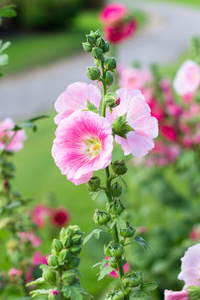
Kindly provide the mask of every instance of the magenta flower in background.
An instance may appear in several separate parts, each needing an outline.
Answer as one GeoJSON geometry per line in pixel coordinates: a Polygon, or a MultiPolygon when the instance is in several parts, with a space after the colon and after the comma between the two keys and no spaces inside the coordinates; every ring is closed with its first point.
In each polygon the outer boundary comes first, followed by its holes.
{"type": "Polygon", "coordinates": [[[125,16],[128,14],[128,9],[121,3],[110,3],[105,6],[100,13],[100,19],[103,24],[112,24],[118,22],[125,16]]]}
{"type": "Polygon", "coordinates": [[[105,39],[114,44],[118,43],[131,36],[135,31],[137,27],[137,23],[133,20],[131,20],[125,23],[121,23],[114,26],[110,26],[110,25],[104,27],[104,35],[105,39]]]}
{"type": "MultiPolygon", "coordinates": [[[[12,131],[5,131],[5,130],[13,128],[15,125],[14,121],[10,118],[6,118],[4,121],[0,122],[0,150],[4,149],[4,148],[6,144],[13,135],[16,132],[12,131]]],[[[24,130],[19,130],[21,131],[18,131],[12,140],[8,145],[6,148],[6,151],[13,151],[17,152],[21,150],[23,146],[23,142],[26,138],[26,135],[24,130]]]]}
{"type": "Polygon", "coordinates": [[[62,174],[66,175],[68,179],[77,185],[88,182],[92,176],[93,172],[106,167],[110,164],[112,159],[113,141],[112,130],[110,125],[106,119],[92,112],[77,110],[67,118],[63,119],[58,125],[58,127],[55,133],[56,137],[54,140],[54,144],[52,148],[52,155],[56,164],[61,170],[62,174]]]}
{"type": "Polygon", "coordinates": [[[188,296],[189,292],[185,290],[181,291],[175,291],[175,292],[171,290],[165,290],[164,295],[165,296],[164,300],[189,300],[190,298],[188,296]]]}
{"type": "Polygon", "coordinates": [[[34,223],[40,228],[44,227],[46,220],[48,220],[51,216],[53,214],[53,210],[49,207],[44,205],[42,205],[39,204],[35,206],[32,212],[32,219],[33,223],[34,223]]]}
{"type": "Polygon", "coordinates": [[[126,115],[126,123],[134,130],[126,133],[126,139],[118,135],[115,136],[115,141],[120,144],[124,152],[124,155],[128,155],[131,153],[136,157],[141,157],[147,154],[149,150],[153,149],[154,145],[153,138],[157,137],[158,133],[158,123],[156,118],[151,116],[151,111],[142,94],[139,90],[128,91],[127,89],[123,88],[116,91],[119,96],[121,100],[120,104],[115,108],[113,109],[113,113],[111,114],[107,111],[107,116],[111,125],[115,118],[126,115]]]}
{"type": "Polygon", "coordinates": [[[200,68],[197,63],[191,60],[186,60],[183,64],[178,71],[174,80],[174,88],[178,95],[183,96],[186,101],[186,102],[190,101],[196,92],[200,84],[200,68]]]}
{"type": "Polygon", "coordinates": [[[36,251],[33,256],[32,261],[34,266],[42,264],[46,264],[47,266],[47,256],[49,255],[42,255],[40,251],[36,251]]]}
{"type": "Polygon", "coordinates": [[[19,270],[14,268],[10,268],[8,272],[8,276],[21,276],[22,274],[22,270],[19,270]]]}
{"type": "Polygon", "coordinates": [[[188,248],[188,249],[185,253],[184,257],[180,259],[182,263],[181,267],[181,271],[178,277],[179,280],[183,280],[185,283],[183,289],[185,289],[192,285],[195,285],[200,286],[200,243],[197,244],[188,248]]]}
{"type": "Polygon", "coordinates": [[[52,225],[59,227],[65,226],[69,221],[71,217],[70,216],[69,212],[63,207],[59,207],[54,210],[53,211],[51,218],[52,225]]]}
{"type": "Polygon", "coordinates": [[[75,110],[82,110],[87,109],[87,102],[89,99],[89,102],[93,104],[98,108],[101,100],[101,93],[99,89],[94,86],[95,85],[79,82],[75,82],[67,87],[67,88],[58,98],[55,103],[55,109],[58,113],[58,114],[54,119],[55,123],[57,124],[62,120],[65,118],[69,117],[75,110]]]}

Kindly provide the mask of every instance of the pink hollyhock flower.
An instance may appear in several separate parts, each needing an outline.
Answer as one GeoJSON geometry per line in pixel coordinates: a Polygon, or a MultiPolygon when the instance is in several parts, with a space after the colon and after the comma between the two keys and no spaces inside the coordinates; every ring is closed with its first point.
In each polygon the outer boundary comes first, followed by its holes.
{"type": "Polygon", "coordinates": [[[33,275],[34,269],[39,265],[44,264],[48,265],[47,260],[47,256],[49,255],[41,255],[41,252],[40,251],[36,251],[33,255],[32,260],[32,266],[29,267],[26,273],[26,281],[27,283],[33,280],[34,280],[33,275]]]}
{"type": "Polygon", "coordinates": [[[58,125],[56,132],[56,136],[52,150],[52,155],[56,164],[61,170],[62,174],[66,175],[68,179],[77,185],[88,182],[92,176],[93,172],[106,167],[110,164],[112,159],[113,141],[112,130],[110,125],[106,119],[90,111],[81,111],[77,110],[67,118],[62,120],[58,125]]]}
{"type": "Polygon", "coordinates": [[[21,240],[22,243],[25,243],[30,242],[34,248],[36,248],[40,246],[42,242],[40,238],[36,236],[33,232],[19,232],[19,236],[21,240]]]}
{"type": "Polygon", "coordinates": [[[11,276],[21,276],[22,274],[22,270],[19,270],[14,268],[10,268],[8,272],[8,276],[10,277],[11,276]]]}
{"type": "Polygon", "coordinates": [[[123,4],[119,3],[110,3],[104,7],[100,13],[99,18],[100,16],[100,21],[104,24],[112,24],[118,22],[125,16],[128,14],[128,9],[123,4]]]}
{"type": "Polygon", "coordinates": [[[53,225],[60,227],[65,226],[66,223],[69,222],[70,218],[70,215],[68,211],[63,207],[59,207],[54,210],[51,218],[52,224],[53,225]]]}
{"type": "Polygon", "coordinates": [[[193,142],[190,134],[186,134],[183,138],[182,142],[183,146],[189,149],[193,146],[192,145],[193,142]]]}
{"type": "Polygon", "coordinates": [[[144,81],[143,79],[141,70],[136,68],[125,68],[127,69],[123,69],[120,73],[119,82],[119,86],[122,88],[126,88],[129,90],[137,89],[141,90],[144,86],[144,81]]]}
{"type": "Polygon", "coordinates": [[[32,221],[40,228],[44,227],[46,219],[50,218],[53,213],[53,210],[47,206],[38,204],[40,205],[38,205],[35,206],[32,212],[32,221]]]}
{"type": "Polygon", "coordinates": [[[150,99],[152,100],[148,101],[148,104],[151,109],[151,113],[153,117],[154,116],[158,121],[159,123],[164,117],[165,113],[163,109],[163,107],[156,99],[152,98],[150,99]]]}
{"type": "MultiPolygon", "coordinates": [[[[114,271],[110,272],[109,276],[113,278],[119,278],[119,276],[117,272],[118,272],[118,268],[115,268],[116,271],[114,271]]],[[[123,267],[124,273],[127,273],[129,271],[130,267],[130,265],[128,261],[126,264],[125,263],[123,267]]],[[[109,260],[111,258],[109,257],[105,257],[105,259],[109,260]]],[[[109,264],[108,263],[104,266],[108,266],[109,264]]]]}
{"type": "Polygon", "coordinates": [[[185,290],[181,291],[175,291],[175,292],[171,290],[165,290],[164,295],[165,296],[164,300],[189,300],[190,298],[188,296],[189,292],[185,290]]]}
{"type": "Polygon", "coordinates": [[[58,114],[54,119],[55,123],[57,124],[62,120],[65,118],[69,117],[75,110],[82,110],[87,109],[87,101],[88,101],[93,104],[98,108],[101,100],[101,94],[100,90],[93,85],[91,84],[83,83],[79,82],[75,82],[67,87],[67,88],[58,98],[55,103],[55,109],[58,113],[58,114]]]}
{"type": "Polygon", "coordinates": [[[194,225],[191,231],[189,236],[192,241],[195,241],[199,239],[200,237],[200,226],[198,225],[194,225]]]}
{"type": "MultiPolygon", "coordinates": [[[[4,148],[6,144],[13,135],[16,132],[12,131],[5,131],[14,127],[15,125],[14,121],[10,118],[6,118],[4,121],[0,122],[0,150],[4,149],[4,148]]],[[[13,151],[17,152],[21,150],[23,146],[23,142],[26,138],[26,135],[24,130],[19,130],[21,131],[18,131],[12,140],[8,145],[6,148],[6,151],[13,151]]]]}
{"type": "Polygon", "coordinates": [[[174,88],[175,90],[180,96],[187,97],[194,94],[197,90],[200,84],[200,69],[198,65],[198,64],[191,60],[186,60],[183,64],[178,71],[174,80],[174,88]]]}
{"type": "Polygon", "coordinates": [[[118,135],[115,135],[115,141],[120,144],[124,152],[124,155],[128,155],[131,153],[136,157],[141,157],[147,154],[149,150],[153,149],[154,145],[153,138],[157,137],[158,133],[158,123],[155,117],[151,117],[151,111],[142,94],[139,90],[128,91],[127,89],[123,88],[116,91],[119,96],[121,100],[120,104],[115,108],[113,109],[113,113],[111,114],[107,111],[107,116],[110,123],[112,123],[115,118],[126,115],[126,123],[134,130],[126,133],[126,139],[118,135]]]}
{"type": "Polygon", "coordinates": [[[181,271],[178,277],[179,280],[183,280],[185,283],[184,288],[182,289],[187,289],[189,286],[194,285],[200,286],[200,243],[197,244],[188,248],[188,249],[185,253],[184,257],[180,259],[182,263],[181,267],[181,271]]]}
{"type": "Polygon", "coordinates": [[[57,290],[52,290],[50,293],[54,295],[58,295],[58,294],[57,290]]]}
{"type": "Polygon", "coordinates": [[[178,137],[177,131],[175,129],[171,124],[164,124],[166,125],[162,125],[161,130],[161,132],[166,139],[173,141],[177,141],[178,137]]]}
{"type": "Polygon", "coordinates": [[[113,26],[114,25],[109,25],[104,27],[104,35],[105,39],[109,41],[111,43],[116,44],[122,41],[132,35],[135,31],[137,27],[137,25],[135,21],[133,20],[129,20],[131,21],[119,23],[113,26]]]}

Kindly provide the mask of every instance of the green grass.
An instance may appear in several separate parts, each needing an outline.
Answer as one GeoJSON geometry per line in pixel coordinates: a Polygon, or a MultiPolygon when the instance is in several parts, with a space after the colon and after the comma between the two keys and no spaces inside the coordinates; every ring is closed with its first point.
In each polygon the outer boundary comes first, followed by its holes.
{"type": "Polygon", "coordinates": [[[198,0],[157,0],[160,2],[178,3],[182,5],[186,5],[185,4],[187,5],[200,7],[200,1],[198,0]]]}

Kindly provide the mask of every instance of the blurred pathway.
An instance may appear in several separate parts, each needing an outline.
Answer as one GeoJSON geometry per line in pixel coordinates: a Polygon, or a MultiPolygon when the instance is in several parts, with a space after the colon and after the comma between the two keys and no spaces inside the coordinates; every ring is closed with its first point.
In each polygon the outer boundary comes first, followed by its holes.
{"type": "MultiPolygon", "coordinates": [[[[179,54],[188,48],[191,35],[197,34],[200,35],[200,11],[194,8],[162,3],[154,3],[141,0],[123,0],[124,3],[144,11],[149,15],[150,22],[142,31],[137,33],[135,37],[120,46],[118,56],[120,62],[126,66],[130,65],[132,61],[136,59],[142,62],[142,64],[147,65],[152,62],[163,64],[171,63],[176,60],[179,54]]],[[[50,65],[46,67],[38,68],[20,75],[0,79],[0,119],[10,116],[16,119],[22,119],[32,117],[40,113],[53,108],[53,104],[60,93],[66,89],[67,85],[76,81],[88,81],[85,73],[87,66],[93,66],[93,60],[89,54],[83,53],[50,65]]]]}

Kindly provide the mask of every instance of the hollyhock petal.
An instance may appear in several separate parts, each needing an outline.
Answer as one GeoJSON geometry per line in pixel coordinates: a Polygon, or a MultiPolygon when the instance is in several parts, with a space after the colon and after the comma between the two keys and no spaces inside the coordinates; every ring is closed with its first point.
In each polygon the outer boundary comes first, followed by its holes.
{"type": "Polygon", "coordinates": [[[185,283],[184,289],[185,289],[192,285],[196,285],[200,286],[200,243],[197,244],[188,248],[188,249],[185,253],[184,257],[180,259],[182,263],[181,267],[181,271],[178,277],[179,280],[183,280],[185,283]]]}
{"type": "Polygon", "coordinates": [[[75,82],[67,87],[67,88],[58,98],[55,103],[55,110],[59,113],[54,119],[54,120],[56,124],[60,123],[63,119],[68,117],[76,110],[80,110],[87,109],[87,102],[88,100],[98,108],[101,100],[101,93],[99,89],[94,86],[95,85],[79,82],[75,82]]]}
{"type": "Polygon", "coordinates": [[[123,4],[119,3],[110,3],[105,6],[100,13],[99,17],[100,17],[101,22],[106,23],[112,24],[113,23],[118,22],[128,13],[128,9],[123,4]]]}
{"type": "Polygon", "coordinates": [[[112,130],[110,125],[106,119],[90,111],[81,111],[77,110],[66,119],[65,119],[60,122],[56,131],[56,136],[52,150],[52,155],[56,164],[61,170],[62,174],[66,175],[68,179],[77,185],[87,182],[92,176],[93,171],[96,171],[104,168],[109,165],[112,159],[113,141],[112,130]]]}
{"type": "MultiPolygon", "coordinates": [[[[15,126],[15,122],[10,118],[6,118],[4,121],[0,122],[0,150],[4,149],[5,145],[15,132],[13,131],[5,131],[14,127],[15,126]]],[[[19,152],[23,147],[23,141],[26,140],[26,135],[24,129],[17,131],[14,137],[8,145],[7,144],[6,151],[10,152],[11,151],[19,152]]]]}
{"type": "Polygon", "coordinates": [[[189,292],[185,290],[181,291],[175,291],[175,292],[171,290],[165,290],[164,295],[165,296],[164,300],[189,300],[190,298],[188,296],[189,292]]]}
{"type": "Polygon", "coordinates": [[[107,111],[107,117],[111,125],[115,118],[122,116],[126,114],[126,118],[127,124],[133,128],[133,131],[128,132],[126,135],[126,139],[116,135],[115,138],[116,142],[120,144],[123,150],[125,155],[132,153],[134,157],[141,157],[147,154],[154,146],[153,138],[157,137],[158,133],[158,123],[156,118],[152,117],[151,114],[150,108],[146,102],[144,97],[139,90],[128,91],[127,89],[123,88],[116,91],[121,100],[120,105],[113,109],[113,113],[111,114],[107,111]]]}

